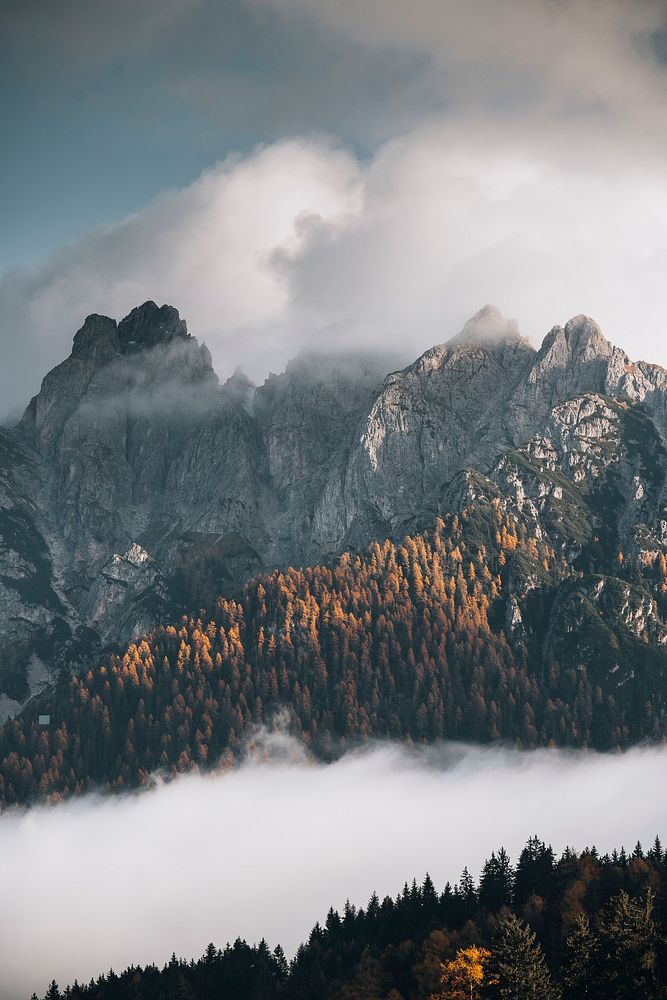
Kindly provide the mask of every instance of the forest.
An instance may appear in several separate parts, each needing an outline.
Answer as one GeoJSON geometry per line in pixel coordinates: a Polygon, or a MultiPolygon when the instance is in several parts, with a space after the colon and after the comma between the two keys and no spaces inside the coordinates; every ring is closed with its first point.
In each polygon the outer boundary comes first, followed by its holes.
{"type": "MultiPolygon", "coordinates": [[[[0,729],[0,805],[7,807],[40,798],[54,801],[95,788],[112,791],[149,784],[152,776],[234,765],[252,732],[288,713],[290,731],[323,759],[332,759],[345,747],[373,736],[412,741],[437,740],[501,741],[526,747],[561,746],[619,749],[641,740],[663,740],[667,732],[665,653],[640,636],[599,625],[600,634],[590,634],[595,622],[584,606],[583,624],[550,628],[559,640],[545,657],[545,625],[564,590],[588,585],[584,575],[573,578],[564,557],[494,503],[437,521],[432,532],[372,544],[364,553],[346,553],[331,565],[271,572],[253,579],[236,597],[218,599],[214,607],[158,629],[83,674],[62,674],[56,686],[0,729]],[[507,625],[520,581],[532,581],[523,599],[524,614],[520,626],[507,625]],[[596,655],[584,657],[587,644],[594,644],[596,655]]],[[[654,592],[665,593],[665,562],[639,568],[627,558],[617,573],[643,575],[654,592]]]]}
{"type": "Polygon", "coordinates": [[[239,939],[221,950],[210,944],[198,962],[173,958],[163,967],[132,967],[117,975],[113,970],[86,985],[76,983],[61,990],[53,981],[43,1000],[314,1000],[477,1000],[488,997],[521,1000],[658,1000],[667,996],[667,855],[658,837],[647,852],[638,842],[631,855],[622,850],[601,856],[594,848],[578,852],[567,848],[559,858],[539,837],[531,837],[514,865],[503,848],[491,854],[476,881],[466,868],[457,883],[438,892],[428,874],[420,884],[412,880],[396,898],[373,895],[364,908],[347,903],[341,913],[331,908],[289,962],[280,946],[271,949],[265,940],[253,946],[239,939]]]}

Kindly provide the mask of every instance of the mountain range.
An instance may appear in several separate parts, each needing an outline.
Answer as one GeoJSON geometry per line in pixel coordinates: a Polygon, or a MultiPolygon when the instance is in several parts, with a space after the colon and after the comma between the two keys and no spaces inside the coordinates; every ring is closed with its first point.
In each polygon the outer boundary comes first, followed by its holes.
{"type": "MultiPolygon", "coordinates": [[[[382,356],[309,353],[256,387],[240,371],[220,385],[205,345],[197,343],[174,308],[146,302],[120,321],[92,314],[75,335],[70,357],[47,374],[17,426],[0,430],[0,708],[8,716],[60,675],[82,671],[161,624],[240,593],[248,580],[286,567],[328,565],[344,552],[362,552],[371,542],[429,533],[438,519],[493,509],[501,523],[520,533],[523,554],[503,569],[503,590],[489,605],[490,631],[527,650],[538,670],[563,658],[586,665],[603,646],[611,683],[632,683],[638,662],[650,662],[661,679],[666,652],[667,526],[666,498],[667,372],[658,366],[634,361],[607,341],[594,321],[581,315],[550,331],[537,351],[494,307],[484,307],[455,338],[424,353],[412,365],[386,374],[391,361],[382,356]]],[[[463,544],[481,552],[463,527],[463,544]]]]}

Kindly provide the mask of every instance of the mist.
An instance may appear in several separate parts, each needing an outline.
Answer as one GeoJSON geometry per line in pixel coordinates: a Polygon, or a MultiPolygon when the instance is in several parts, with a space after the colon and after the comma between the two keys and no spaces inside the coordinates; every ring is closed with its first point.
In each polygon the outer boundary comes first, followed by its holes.
{"type": "Polygon", "coordinates": [[[560,851],[594,845],[602,852],[641,840],[646,847],[667,826],[667,807],[663,793],[667,764],[667,748],[636,749],[616,755],[551,750],[529,752],[448,744],[417,750],[381,743],[327,765],[315,762],[291,739],[267,737],[239,769],[213,776],[187,776],[139,794],[105,798],[94,795],[53,807],[38,807],[0,817],[0,960],[4,1000],[26,1000],[34,989],[41,995],[53,976],[63,985],[135,963],[165,962],[171,954],[198,958],[210,940],[220,946],[237,937],[283,945],[290,956],[331,905],[340,909],[347,899],[364,906],[372,892],[395,895],[407,880],[430,873],[439,891],[467,866],[476,875],[491,852],[503,844],[514,859],[529,836],[536,833],[560,851]]]}

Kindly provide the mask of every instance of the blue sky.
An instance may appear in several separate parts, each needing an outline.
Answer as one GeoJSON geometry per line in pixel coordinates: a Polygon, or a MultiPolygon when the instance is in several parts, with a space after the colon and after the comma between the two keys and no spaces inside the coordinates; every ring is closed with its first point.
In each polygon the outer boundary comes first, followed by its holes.
{"type": "Polygon", "coordinates": [[[4,142],[0,166],[0,411],[20,411],[47,369],[62,360],[87,312],[121,316],[147,297],[178,306],[194,334],[207,342],[223,379],[240,363],[256,381],[304,348],[392,350],[406,359],[451,336],[484,304],[492,301],[538,344],[550,327],[584,311],[632,355],[667,363],[665,272],[667,268],[667,75],[664,58],[667,18],[666,0],[336,0],[57,0],[0,0],[0,125],[4,142]]]}
{"type": "Polygon", "coordinates": [[[286,18],[277,11],[240,2],[167,4],[175,13],[160,25],[162,4],[141,0],[136,4],[63,0],[58,3],[3,2],[5,30],[0,39],[1,128],[4,139],[0,175],[3,226],[0,235],[0,270],[38,262],[44,255],[95,226],[111,222],[139,209],[163,189],[183,186],[230,152],[241,152],[292,134],[329,133],[342,137],[363,156],[412,116],[413,87],[421,61],[419,55],[374,53],[297,18],[286,18]],[[92,11],[109,10],[101,25],[92,11]],[[387,95],[392,94],[391,112],[386,108],[387,95]]]}

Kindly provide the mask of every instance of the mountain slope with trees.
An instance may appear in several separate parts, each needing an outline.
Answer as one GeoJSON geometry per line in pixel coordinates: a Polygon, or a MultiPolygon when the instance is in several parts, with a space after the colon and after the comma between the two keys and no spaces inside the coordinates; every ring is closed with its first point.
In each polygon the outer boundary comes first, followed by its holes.
{"type": "Polygon", "coordinates": [[[444,739],[511,742],[527,747],[554,745],[612,749],[642,740],[663,740],[667,734],[667,651],[662,642],[665,580],[662,562],[616,561],[614,577],[576,571],[526,519],[504,509],[497,497],[476,500],[460,514],[438,520],[434,532],[371,545],[363,554],[346,554],[331,565],[258,576],[234,599],[220,598],[213,609],[161,628],[85,673],[61,677],[54,689],[0,729],[0,800],[6,806],[42,796],[57,798],[95,788],[117,790],[148,783],[155,772],[169,773],[231,765],[257,726],[288,717],[290,731],[326,760],[354,742],[374,737],[421,741],[444,739]],[[40,725],[39,714],[49,715],[49,725],[40,725]]]}
{"type": "MultiPolygon", "coordinates": [[[[504,511],[525,520],[536,540],[544,540],[575,571],[591,574],[587,593],[560,596],[563,622],[595,608],[593,632],[609,648],[633,615],[660,646],[662,624],[642,602],[634,581],[616,567],[620,558],[651,567],[667,559],[667,373],[657,366],[635,362],[607,341],[593,321],[582,315],[548,333],[538,351],[491,306],[479,311],[457,336],[395,372],[387,358],[314,354],[302,356],[256,387],[240,371],[220,385],[205,346],[198,344],[175,309],[146,302],[120,321],[92,314],[75,335],[70,357],[48,374],[17,427],[0,431],[0,717],[15,712],[39,689],[39,678],[87,670],[111,649],[117,652],[146,633],[222,596],[233,600],[247,580],[280,567],[328,564],[344,552],[432,530],[435,518],[460,513],[479,497],[497,497],[504,511]],[[597,576],[624,578],[630,587],[620,593],[614,583],[596,598],[597,576]]],[[[544,639],[557,642],[556,628],[544,639]]]]}

